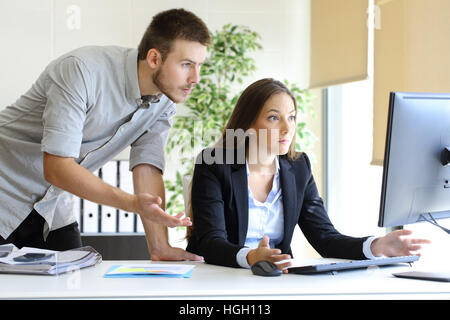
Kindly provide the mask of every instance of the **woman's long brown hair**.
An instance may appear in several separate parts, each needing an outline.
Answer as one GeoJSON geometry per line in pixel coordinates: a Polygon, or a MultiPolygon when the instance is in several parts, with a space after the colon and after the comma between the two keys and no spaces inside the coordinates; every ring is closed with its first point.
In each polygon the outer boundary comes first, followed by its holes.
{"type": "MultiPolygon", "coordinates": [[[[290,96],[294,102],[295,110],[295,117],[297,114],[297,106],[296,99],[287,87],[280,81],[269,78],[264,78],[253,83],[245,89],[239,98],[227,124],[224,129],[221,137],[214,147],[224,147],[231,145],[236,149],[240,147],[240,141],[227,142],[227,130],[233,130],[235,131],[240,129],[246,132],[253,124],[258,117],[267,100],[274,95],[284,93],[290,96]]],[[[189,239],[193,229],[194,223],[191,201],[191,196],[192,180],[189,186],[189,200],[187,216],[191,218],[193,225],[187,228],[186,239],[189,239]]],[[[295,150],[295,135],[293,136],[287,155],[287,159],[294,160],[299,157],[300,153],[295,150]]],[[[235,140],[235,135],[231,137],[235,140]]]]}

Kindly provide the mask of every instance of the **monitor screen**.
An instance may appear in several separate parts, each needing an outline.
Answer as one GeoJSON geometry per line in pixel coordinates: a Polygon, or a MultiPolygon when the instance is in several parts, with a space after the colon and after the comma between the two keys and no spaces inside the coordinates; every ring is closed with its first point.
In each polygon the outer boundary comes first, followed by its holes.
{"type": "Polygon", "coordinates": [[[445,163],[450,160],[450,151],[446,150],[446,147],[450,148],[450,94],[391,92],[390,97],[383,175],[379,220],[378,225],[382,227],[396,227],[423,221],[425,216],[437,219],[450,217],[450,164],[445,163]]]}

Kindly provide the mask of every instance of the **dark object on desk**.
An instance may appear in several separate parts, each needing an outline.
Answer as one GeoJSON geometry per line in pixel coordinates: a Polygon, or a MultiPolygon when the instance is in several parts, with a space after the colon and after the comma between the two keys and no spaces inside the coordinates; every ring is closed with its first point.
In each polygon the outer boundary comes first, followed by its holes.
{"type": "Polygon", "coordinates": [[[145,236],[144,234],[125,233],[111,234],[104,233],[86,234],[81,234],[83,246],[91,246],[102,256],[103,260],[151,260],[145,236]]]}
{"type": "Polygon", "coordinates": [[[395,277],[411,279],[427,280],[432,281],[446,282],[450,282],[450,273],[432,272],[431,272],[430,272],[408,271],[410,272],[394,273],[393,274],[395,277]]]}
{"type": "Polygon", "coordinates": [[[335,273],[338,271],[366,268],[372,266],[380,266],[393,265],[401,263],[411,263],[418,260],[420,256],[414,255],[409,256],[391,257],[377,259],[357,260],[347,261],[341,262],[320,264],[298,267],[294,267],[288,268],[288,273],[301,274],[307,274],[324,273],[328,272],[335,273]]]}
{"type": "Polygon", "coordinates": [[[268,261],[261,260],[261,261],[256,262],[251,268],[251,270],[254,275],[265,276],[279,276],[283,273],[280,269],[278,269],[276,265],[268,261]]]}
{"type": "Polygon", "coordinates": [[[23,255],[13,258],[14,261],[21,262],[33,262],[47,259],[48,258],[52,257],[53,254],[37,253],[27,253],[23,255]]]}

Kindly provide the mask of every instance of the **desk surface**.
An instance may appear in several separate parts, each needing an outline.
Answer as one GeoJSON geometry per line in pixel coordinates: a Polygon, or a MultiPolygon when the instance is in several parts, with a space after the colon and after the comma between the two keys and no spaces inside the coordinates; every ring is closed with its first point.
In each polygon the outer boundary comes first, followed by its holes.
{"type": "Polygon", "coordinates": [[[103,278],[105,273],[113,264],[140,263],[149,263],[149,261],[103,261],[101,264],[75,272],[56,276],[18,275],[0,274],[0,299],[166,299],[326,299],[450,299],[450,283],[403,279],[392,276],[393,272],[411,271],[417,269],[415,265],[411,267],[406,265],[348,271],[335,274],[305,275],[286,274],[279,277],[266,277],[254,276],[249,269],[238,269],[209,265],[202,262],[172,262],[195,265],[191,278],[103,278]]]}

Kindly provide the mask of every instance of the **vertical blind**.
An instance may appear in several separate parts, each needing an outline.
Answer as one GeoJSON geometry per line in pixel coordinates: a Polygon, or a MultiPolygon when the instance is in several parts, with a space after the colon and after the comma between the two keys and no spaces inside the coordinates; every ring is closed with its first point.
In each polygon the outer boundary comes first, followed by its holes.
{"type": "Polygon", "coordinates": [[[450,0],[381,0],[375,2],[380,15],[379,27],[375,29],[374,42],[374,120],[373,164],[383,165],[389,97],[389,91],[434,92],[450,92],[450,0]]]}
{"type": "Polygon", "coordinates": [[[310,83],[309,88],[316,88],[325,87],[353,81],[362,80],[367,78],[367,59],[368,45],[367,16],[368,0],[311,0],[311,38],[310,83]]]}

